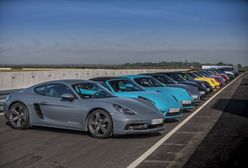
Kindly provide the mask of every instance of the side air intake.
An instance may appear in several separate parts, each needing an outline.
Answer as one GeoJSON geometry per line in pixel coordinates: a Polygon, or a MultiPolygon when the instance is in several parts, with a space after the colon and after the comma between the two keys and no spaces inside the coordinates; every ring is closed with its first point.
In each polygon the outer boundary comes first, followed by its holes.
{"type": "Polygon", "coordinates": [[[39,118],[42,119],[43,119],[43,115],[40,108],[39,103],[38,105],[37,103],[33,105],[36,113],[39,118]]]}

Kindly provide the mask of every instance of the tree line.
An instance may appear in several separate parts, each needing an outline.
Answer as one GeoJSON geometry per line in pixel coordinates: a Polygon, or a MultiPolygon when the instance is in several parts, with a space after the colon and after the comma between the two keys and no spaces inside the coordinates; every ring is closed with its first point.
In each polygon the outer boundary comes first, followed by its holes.
{"type": "Polygon", "coordinates": [[[204,65],[231,65],[233,64],[228,64],[221,62],[214,64],[207,63],[191,62],[186,61],[182,62],[173,62],[175,61],[169,62],[164,61],[162,62],[138,62],[134,63],[114,64],[58,64],[21,64],[17,65],[9,64],[4,64],[0,65],[0,67],[5,68],[19,69],[24,68],[53,68],[58,69],[62,68],[75,69],[150,69],[154,68],[163,69],[169,69],[182,68],[180,69],[189,68],[201,68],[203,64],[204,65]]]}

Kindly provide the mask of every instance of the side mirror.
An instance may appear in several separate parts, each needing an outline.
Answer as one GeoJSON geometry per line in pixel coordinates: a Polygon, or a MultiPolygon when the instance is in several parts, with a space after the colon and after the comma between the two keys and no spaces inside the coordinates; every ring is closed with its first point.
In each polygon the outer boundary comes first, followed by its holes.
{"type": "Polygon", "coordinates": [[[72,95],[73,94],[67,93],[61,95],[62,100],[65,100],[72,101],[76,98],[72,95]]]}

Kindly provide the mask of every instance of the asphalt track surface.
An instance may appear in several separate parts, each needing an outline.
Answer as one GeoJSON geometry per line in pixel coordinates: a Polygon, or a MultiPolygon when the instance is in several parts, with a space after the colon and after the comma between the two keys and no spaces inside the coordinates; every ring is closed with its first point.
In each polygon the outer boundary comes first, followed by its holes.
{"type": "MultiPolygon", "coordinates": [[[[89,134],[77,131],[38,127],[34,127],[26,130],[15,130],[10,128],[2,114],[0,118],[0,168],[7,168],[25,167],[46,168],[69,168],[80,167],[95,168],[100,167],[117,168],[130,166],[138,158],[165,136],[193,112],[186,112],[179,121],[171,120],[165,122],[165,130],[155,134],[141,135],[130,135],[110,138],[108,139],[95,139],[89,136],[89,134]]],[[[152,153],[139,164],[138,167],[215,167],[221,165],[229,164],[231,156],[235,165],[242,163],[242,157],[232,157],[233,155],[238,156],[246,146],[248,130],[247,113],[245,113],[247,106],[248,75],[243,75],[219,94],[194,116],[152,153]],[[233,144],[232,148],[229,144],[233,144]]],[[[197,106],[200,107],[204,101],[197,106]]]]}
{"type": "Polygon", "coordinates": [[[222,110],[222,113],[219,119],[212,129],[200,144],[195,152],[188,161],[183,168],[201,167],[208,168],[213,168],[217,167],[224,168],[247,168],[248,166],[247,158],[248,144],[248,75],[246,75],[241,82],[239,86],[236,90],[231,99],[226,98],[217,100],[213,107],[213,108],[222,110]],[[227,104],[227,105],[223,108],[222,104],[227,104]]]}

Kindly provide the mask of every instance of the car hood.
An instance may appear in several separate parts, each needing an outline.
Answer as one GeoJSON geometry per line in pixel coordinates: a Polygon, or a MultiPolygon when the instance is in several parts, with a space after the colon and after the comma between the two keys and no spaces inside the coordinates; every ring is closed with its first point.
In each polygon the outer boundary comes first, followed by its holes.
{"type": "Polygon", "coordinates": [[[183,81],[182,84],[185,84],[196,85],[194,86],[199,85],[198,81],[194,80],[192,81],[183,81]]]}
{"type": "Polygon", "coordinates": [[[116,96],[126,97],[137,98],[142,98],[147,99],[152,102],[153,102],[156,107],[161,111],[167,111],[171,108],[180,108],[182,107],[181,103],[176,100],[176,99],[169,95],[166,96],[162,94],[157,92],[143,91],[139,91],[135,92],[123,92],[115,93],[116,96]]]}
{"type": "Polygon", "coordinates": [[[205,91],[208,90],[201,85],[202,83],[202,81],[193,80],[191,81],[186,81],[182,82],[182,84],[191,85],[195,86],[196,87],[201,91],[205,91]]]}
{"type": "Polygon", "coordinates": [[[197,87],[187,85],[183,84],[167,84],[168,87],[177,87],[186,89],[193,95],[200,95],[200,93],[198,89],[197,88],[197,87]]]}
{"type": "Polygon", "coordinates": [[[164,87],[163,87],[146,87],[143,89],[150,91],[155,91],[160,92],[165,95],[169,95],[174,96],[180,101],[184,101],[185,100],[189,101],[193,101],[193,97],[191,97],[191,96],[185,89],[181,88],[164,87]]]}
{"type": "Polygon", "coordinates": [[[112,104],[117,104],[128,108],[134,111],[139,114],[146,115],[148,113],[159,113],[160,115],[160,111],[154,106],[152,106],[136,99],[121,97],[112,97],[108,98],[96,99],[94,101],[103,103],[112,104]]]}

